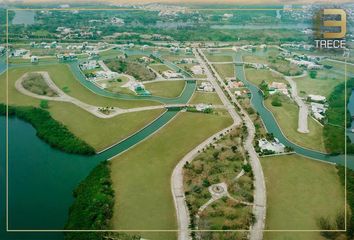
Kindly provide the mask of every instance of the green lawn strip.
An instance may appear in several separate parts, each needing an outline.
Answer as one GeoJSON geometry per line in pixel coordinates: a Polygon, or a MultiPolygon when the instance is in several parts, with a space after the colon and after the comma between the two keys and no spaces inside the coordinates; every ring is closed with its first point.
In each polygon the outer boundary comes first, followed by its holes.
{"type": "Polygon", "coordinates": [[[220,75],[225,81],[226,79],[227,78],[234,78],[235,76],[235,69],[233,64],[213,64],[213,65],[215,69],[220,75]]]}
{"type": "Polygon", "coordinates": [[[154,96],[158,96],[162,97],[173,98],[178,97],[182,92],[185,86],[185,81],[175,81],[171,80],[173,81],[169,81],[157,82],[147,83],[144,85],[146,89],[147,90],[154,96]]]}
{"type": "MultiPolygon", "coordinates": [[[[65,152],[86,155],[90,155],[95,154],[95,149],[84,141],[79,138],[69,131],[67,127],[54,119],[53,119],[48,111],[39,108],[31,107],[17,107],[9,106],[8,112],[9,116],[15,116],[23,120],[28,122],[35,128],[37,132],[37,136],[46,142],[51,146],[55,148],[59,149],[65,152]]],[[[0,103],[0,115],[6,115],[6,105],[0,103]]]]}
{"type": "MultiPolygon", "coordinates": [[[[135,147],[112,160],[112,173],[113,187],[117,196],[114,207],[114,215],[112,220],[112,224],[115,229],[177,229],[176,219],[173,201],[171,193],[170,180],[172,172],[177,163],[191,150],[205,139],[214,133],[232,124],[230,116],[221,116],[213,114],[189,113],[180,113],[174,120],[150,138],[135,147]]],[[[142,233],[144,238],[149,238],[154,235],[147,233],[142,233]]],[[[173,233],[169,239],[175,239],[177,234],[173,233]]],[[[167,239],[162,237],[157,236],[153,239],[167,239]]]]}
{"type": "Polygon", "coordinates": [[[217,105],[222,105],[222,103],[217,93],[213,92],[207,93],[199,92],[195,92],[190,102],[188,103],[193,104],[197,104],[201,103],[217,105]]]}
{"type": "MultiPolygon", "coordinates": [[[[10,101],[16,98],[16,95],[22,95],[15,88],[15,81],[25,73],[27,72],[42,71],[47,71],[52,79],[59,88],[64,89],[67,94],[80,100],[81,101],[92,105],[105,107],[106,106],[112,106],[124,108],[142,107],[143,106],[159,105],[159,103],[154,101],[136,100],[128,100],[114,99],[98,95],[94,93],[82,85],[74,76],[67,65],[63,64],[55,64],[53,65],[42,66],[40,65],[34,65],[25,67],[10,69],[9,72],[9,97],[10,101]]],[[[2,74],[0,77],[0,87],[6,89],[6,75],[2,74]]],[[[2,97],[0,95],[0,100],[2,97]]]]}
{"type": "Polygon", "coordinates": [[[71,104],[59,104],[50,102],[49,105],[50,106],[49,111],[51,111],[54,118],[58,120],[67,126],[69,130],[79,137],[83,139],[97,150],[98,152],[120,141],[144,127],[162,114],[166,110],[162,109],[144,111],[122,114],[112,118],[104,119],[98,118],[87,112],[71,104]]]}
{"type": "Polygon", "coordinates": [[[323,128],[320,124],[310,117],[308,117],[308,121],[309,133],[300,133],[297,131],[298,125],[298,106],[287,98],[285,96],[281,97],[281,102],[282,106],[276,107],[271,104],[273,97],[271,96],[263,102],[267,108],[272,112],[275,118],[278,123],[280,128],[287,138],[294,143],[307,148],[315,150],[325,152],[323,134],[323,128]]]}
{"type": "Polygon", "coordinates": [[[224,55],[217,55],[210,53],[204,53],[207,58],[210,62],[232,62],[233,60],[234,59],[230,56],[224,55]]]}
{"type": "MultiPolygon", "coordinates": [[[[332,219],[336,216],[338,212],[344,211],[344,189],[337,174],[336,168],[332,165],[308,159],[298,155],[285,155],[281,156],[261,158],[262,165],[265,177],[267,190],[267,210],[266,229],[273,230],[307,230],[319,230],[318,220],[321,216],[326,215],[332,219]]],[[[272,239],[270,240],[297,239],[306,240],[321,239],[319,233],[314,232],[310,234],[296,233],[277,233],[269,232],[265,234],[265,240],[272,239]]]]}
{"type": "Polygon", "coordinates": [[[150,64],[149,67],[150,67],[156,71],[160,74],[161,74],[165,71],[170,70],[172,69],[167,66],[168,65],[162,64],[150,64]]]}
{"type": "Polygon", "coordinates": [[[288,82],[284,80],[284,78],[277,74],[270,71],[266,69],[261,69],[245,68],[245,71],[246,79],[255,85],[258,86],[264,81],[268,84],[270,84],[273,82],[279,82],[283,83],[288,84],[288,82]]]}
{"type": "MultiPolygon", "coordinates": [[[[327,59],[324,60],[322,60],[321,63],[322,64],[331,66],[335,69],[343,73],[344,75],[345,71],[345,62],[337,62],[331,61],[327,59]]],[[[352,65],[347,64],[347,73],[349,73],[354,74],[354,66],[352,65]]]]}

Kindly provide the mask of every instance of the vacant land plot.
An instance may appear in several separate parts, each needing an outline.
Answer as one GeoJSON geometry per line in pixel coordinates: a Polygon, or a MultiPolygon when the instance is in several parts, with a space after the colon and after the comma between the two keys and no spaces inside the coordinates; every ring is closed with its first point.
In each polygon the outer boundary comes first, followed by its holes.
{"type": "MultiPolygon", "coordinates": [[[[113,229],[177,229],[175,212],[170,185],[170,180],[173,169],[182,158],[197,145],[214,133],[232,124],[232,119],[228,116],[223,116],[210,114],[192,113],[181,113],[166,126],[148,139],[129,151],[117,157],[112,160],[112,174],[113,186],[116,195],[112,225],[113,229]]],[[[163,235],[158,236],[145,232],[140,234],[145,238],[162,239],[176,239],[176,233],[172,233],[169,238],[163,235]]]]}
{"type": "Polygon", "coordinates": [[[170,98],[174,98],[179,96],[182,92],[185,86],[185,81],[164,81],[162,82],[158,82],[146,83],[145,86],[146,90],[148,90],[152,95],[170,98]]]}
{"type": "Polygon", "coordinates": [[[207,58],[210,62],[232,62],[233,60],[234,59],[230,56],[224,55],[218,55],[210,53],[204,53],[207,58]]]}
{"type": "Polygon", "coordinates": [[[105,58],[112,57],[110,58],[116,57],[120,55],[121,55],[125,54],[119,49],[108,49],[110,50],[106,50],[99,52],[99,56],[103,58],[105,58]]]}
{"type": "Polygon", "coordinates": [[[342,82],[344,82],[344,74],[342,74],[335,72],[331,70],[319,70],[318,69],[316,78],[312,78],[308,75],[304,77],[300,78],[296,78],[294,79],[296,82],[298,87],[298,91],[301,96],[305,96],[309,94],[313,94],[320,95],[328,97],[333,90],[335,86],[336,86],[342,82]]]}
{"type": "Polygon", "coordinates": [[[132,76],[141,81],[149,81],[155,79],[155,74],[144,65],[140,63],[129,61],[117,59],[107,59],[106,58],[105,63],[110,70],[116,72],[120,73],[124,73],[132,76]]]}
{"type": "Polygon", "coordinates": [[[264,81],[268,84],[272,83],[273,82],[279,82],[283,83],[288,84],[281,76],[270,71],[266,69],[261,69],[245,68],[245,71],[246,79],[251,82],[255,85],[258,86],[264,81]]]}
{"type": "Polygon", "coordinates": [[[104,80],[97,81],[96,83],[102,87],[104,89],[111,92],[116,93],[132,94],[135,95],[135,92],[131,91],[130,89],[126,87],[122,87],[122,85],[126,84],[129,80],[129,78],[125,76],[121,76],[116,79],[104,80]]]}
{"type": "MultiPolygon", "coordinates": [[[[291,230],[320,230],[317,222],[319,217],[329,217],[332,221],[337,214],[344,211],[344,190],[336,171],[336,168],[332,165],[312,160],[296,155],[281,156],[261,158],[267,189],[267,210],[266,229],[291,230]]],[[[318,232],[304,233],[280,233],[270,232],[265,234],[265,240],[281,240],[285,239],[294,240],[310,240],[323,239],[318,232]]]]}
{"type": "Polygon", "coordinates": [[[152,64],[148,66],[150,67],[159,73],[162,74],[162,72],[169,70],[170,70],[172,69],[167,66],[168,65],[163,64],[152,64]]]}
{"type": "Polygon", "coordinates": [[[298,107],[292,102],[284,96],[281,98],[281,102],[282,106],[276,107],[271,105],[272,97],[270,97],[265,101],[265,105],[268,109],[272,111],[281,129],[287,138],[294,143],[304,147],[319,151],[325,152],[323,136],[323,130],[322,126],[310,117],[308,119],[309,133],[306,134],[297,132],[298,124],[298,107]]]}
{"type": "Polygon", "coordinates": [[[22,83],[23,87],[29,91],[36,94],[41,95],[49,96],[50,97],[57,96],[57,93],[52,90],[47,84],[43,78],[43,77],[41,74],[37,73],[29,73],[22,83]]]}
{"type": "Polygon", "coordinates": [[[193,104],[198,104],[200,103],[218,105],[222,105],[222,103],[217,93],[213,92],[208,93],[206,92],[195,92],[190,102],[188,103],[193,104]]]}
{"type": "Polygon", "coordinates": [[[163,59],[168,60],[166,61],[176,62],[180,61],[185,58],[194,58],[194,55],[191,53],[187,53],[182,51],[178,52],[175,53],[168,50],[161,50],[160,49],[159,54],[161,54],[163,59]]]}
{"type": "Polygon", "coordinates": [[[218,73],[219,73],[220,77],[226,80],[226,78],[235,78],[235,68],[233,64],[215,64],[213,65],[215,69],[218,73]]]}
{"type": "Polygon", "coordinates": [[[92,146],[98,151],[102,150],[114,144],[142,128],[159,116],[163,113],[163,109],[123,114],[109,119],[100,119],[84,111],[78,110],[76,106],[68,104],[64,107],[60,104],[55,103],[50,103],[50,108],[49,110],[54,118],[60,121],[67,126],[69,130],[92,146]]]}

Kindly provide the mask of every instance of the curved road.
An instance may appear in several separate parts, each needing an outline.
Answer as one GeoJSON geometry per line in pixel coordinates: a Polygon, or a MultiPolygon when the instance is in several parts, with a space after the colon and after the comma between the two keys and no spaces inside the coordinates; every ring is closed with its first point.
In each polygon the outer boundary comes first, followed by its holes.
{"type": "Polygon", "coordinates": [[[189,225],[190,221],[189,216],[189,212],[186,204],[183,185],[183,167],[185,163],[193,160],[198,153],[198,151],[202,149],[219,138],[221,133],[226,133],[235,126],[239,126],[243,120],[246,124],[249,133],[244,143],[245,150],[249,153],[250,161],[255,178],[254,184],[255,186],[253,212],[255,216],[256,220],[250,232],[250,240],[262,240],[263,234],[265,215],[266,210],[265,208],[266,204],[265,185],[263,173],[261,165],[257,155],[253,147],[253,142],[255,130],[253,123],[246,113],[237,102],[235,98],[227,88],[228,93],[232,100],[233,104],[230,102],[220,86],[220,85],[225,87],[224,82],[202,52],[202,51],[193,49],[193,52],[201,66],[204,70],[207,76],[207,78],[213,85],[222,102],[227,108],[234,122],[231,126],[215,134],[206,140],[190,152],[178,163],[173,172],[171,179],[171,188],[174,200],[176,210],[179,233],[178,231],[178,240],[186,240],[190,239],[190,232],[189,225]],[[236,113],[233,103],[234,103],[240,106],[242,118],[236,113]]]}

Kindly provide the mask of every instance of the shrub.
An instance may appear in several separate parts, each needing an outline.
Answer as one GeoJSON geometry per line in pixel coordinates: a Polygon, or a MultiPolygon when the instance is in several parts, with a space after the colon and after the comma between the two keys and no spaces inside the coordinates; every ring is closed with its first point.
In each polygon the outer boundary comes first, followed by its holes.
{"type": "Polygon", "coordinates": [[[309,73],[310,78],[315,79],[317,76],[317,71],[313,70],[312,69],[309,73]]]}
{"type": "Polygon", "coordinates": [[[282,106],[282,104],[279,98],[279,96],[278,98],[277,96],[273,98],[271,103],[272,105],[273,106],[278,107],[282,106]]]}
{"type": "Polygon", "coordinates": [[[44,109],[48,109],[49,108],[48,101],[46,100],[41,100],[40,103],[40,107],[44,109]]]}

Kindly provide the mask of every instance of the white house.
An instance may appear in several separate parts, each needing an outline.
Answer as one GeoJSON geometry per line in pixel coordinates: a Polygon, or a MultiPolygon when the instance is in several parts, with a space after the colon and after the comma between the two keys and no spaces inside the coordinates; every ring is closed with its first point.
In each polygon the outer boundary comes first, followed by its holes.
{"type": "Polygon", "coordinates": [[[309,94],[308,96],[308,100],[314,102],[326,102],[326,97],[324,96],[319,95],[315,95],[309,94]]]}
{"type": "Polygon", "coordinates": [[[175,71],[169,70],[167,70],[163,72],[162,75],[167,78],[169,79],[174,78],[178,78],[183,77],[182,74],[174,72],[175,71]]]}
{"type": "Polygon", "coordinates": [[[39,61],[39,57],[37,56],[31,56],[30,61],[32,62],[30,63],[35,63],[39,61]]]}
{"type": "Polygon", "coordinates": [[[281,144],[277,138],[274,138],[274,141],[271,142],[264,138],[259,140],[258,145],[261,149],[261,150],[265,150],[274,151],[276,153],[280,153],[284,152],[285,148],[285,145],[281,144]]]}

